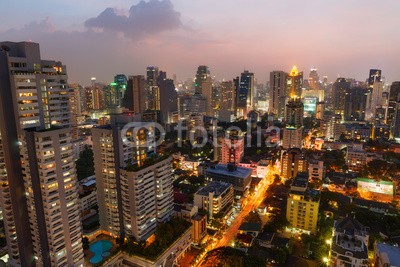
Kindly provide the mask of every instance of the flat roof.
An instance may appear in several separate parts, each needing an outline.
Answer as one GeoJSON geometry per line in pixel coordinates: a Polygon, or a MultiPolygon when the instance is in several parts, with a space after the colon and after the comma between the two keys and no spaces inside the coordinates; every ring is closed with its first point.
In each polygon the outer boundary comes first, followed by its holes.
{"type": "Polygon", "coordinates": [[[214,166],[206,169],[205,172],[211,174],[217,174],[234,177],[240,178],[244,179],[250,176],[252,176],[251,175],[253,171],[252,169],[238,166],[236,166],[236,169],[231,171],[229,170],[228,169],[228,165],[226,164],[218,164],[214,166]]]}
{"type": "Polygon", "coordinates": [[[228,183],[215,181],[211,181],[209,184],[204,187],[203,187],[196,192],[196,194],[206,196],[210,195],[208,194],[210,193],[214,193],[215,196],[218,196],[224,192],[231,187],[232,187],[232,184],[228,183]]]}
{"type": "Polygon", "coordinates": [[[390,266],[400,266],[400,248],[383,243],[376,243],[376,247],[379,252],[381,258],[384,259],[385,263],[390,263],[390,266]]]}
{"type": "Polygon", "coordinates": [[[295,187],[299,187],[306,188],[308,184],[308,176],[304,175],[301,173],[299,173],[293,180],[292,184],[291,186],[295,187]]]}

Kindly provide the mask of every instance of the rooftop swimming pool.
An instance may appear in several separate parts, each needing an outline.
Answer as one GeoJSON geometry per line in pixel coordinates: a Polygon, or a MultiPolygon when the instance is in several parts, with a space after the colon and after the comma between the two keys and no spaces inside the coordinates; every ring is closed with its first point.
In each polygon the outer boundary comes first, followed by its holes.
{"type": "Polygon", "coordinates": [[[112,242],[111,242],[107,240],[101,240],[94,243],[89,246],[89,250],[94,253],[94,255],[89,261],[90,263],[95,264],[100,263],[105,258],[109,256],[110,256],[110,250],[112,247],[112,242]]]}

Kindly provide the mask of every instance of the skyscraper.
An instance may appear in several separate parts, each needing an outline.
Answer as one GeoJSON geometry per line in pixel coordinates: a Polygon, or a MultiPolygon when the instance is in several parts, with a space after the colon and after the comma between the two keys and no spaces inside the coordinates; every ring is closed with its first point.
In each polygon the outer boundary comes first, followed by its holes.
{"type": "Polygon", "coordinates": [[[299,127],[303,125],[304,107],[303,103],[302,103],[300,98],[295,98],[290,100],[286,106],[285,123],[291,126],[299,127]]]}
{"type": "Polygon", "coordinates": [[[400,128],[400,116],[399,112],[400,94],[400,81],[395,81],[397,82],[393,82],[390,88],[389,95],[389,99],[387,115],[387,123],[390,127],[391,131],[391,138],[398,137],[399,137],[400,133],[399,134],[400,128]]]}
{"type": "Polygon", "coordinates": [[[211,79],[210,72],[208,67],[204,65],[199,65],[197,71],[195,78],[195,93],[198,94],[203,94],[203,83],[207,83],[207,87],[209,82],[210,83],[211,83],[211,79]]]}
{"type": "Polygon", "coordinates": [[[347,79],[343,78],[338,78],[333,85],[332,89],[333,101],[333,110],[335,114],[339,114],[343,116],[344,116],[345,101],[346,95],[346,91],[350,90],[351,85],[350,83],[347,79]]]}
{"type": "MultiPolygon", "coordinates": [[[[319,80],[319,76],[316,68],[315,67],[310,70],[308,82],[311,89],[316,90],[320,89],[319,84],[320,86],[319,80]]],[[[322,100],[321,98],[320,100],[322,100]]]]}
{"type": "Polygon", "coordinates": [[[237,102],[236,106],[238,113],[239,111],[239,116],[244,116],[242,117],[246,118],[248,112],[253,109],[254,91],[254,74],[250,72],[246,69],[245,71],[241,73],[240,79],[239,90],[236,97],[237,97],[237,102]]]}
{"type": "Polygon", "coordinates": [[[293,66],[293,67],[289,74],[288,74],[286,83],[287,89],[287,95],[290,99],[295,97],[300,98],[302,94],[303,78],[303,72],[299,72],[296,66],[293,66]]]}
{"type": "Polygon", "coordinates": [[[287,94],[286,93],[286,89],[287,73],[283,71],[274,71],[270,73],[270,87],[269,96],[270,100],[269,105],[269,112],[275,113],[278,118],[283,118],[285,113],[285,107],[287,94]]]}
{"type": "Polygon", "coordinates": [[[363,121],[365,118],[368,89],[364,87],[360,86],[355,86],[357,87],[347,88],[346,91],[345,95],[344,114],[344,120],[347,121],[363,121]]]}
{"type": "Polygon", "coordinates": [[[161,121],[164,123],[170,123],[172,120],[172,115],[178,111],[178,97],[177,93],[175,89],[174,81],[171,79],[167,79],[166,77],[166,73],[164,72],[159,72],[163,74],[158,77],[158,83],[160,95],[160,103],[161,121]]]}
{"type": "Polygon", "coordinates": [[[8,246],[9,266],[83,266],[83,256],[77,189],[77,182],[73,152],[71,144],[69,94],[67,83],[66,67],[60,62],[40,59],[39,44],[25,42],[15,43],[3,41],[0,45],[0,122],[1,142],[0,161],[6,164],[0,164],[2,187],[0,191],[1,207],[5,221],[5,230],[8,246]]]}
{"type": "Polygon", "coordinates": [[[155,111],[160,109],[160,90],[159,85],[158,83],[160,79],[162,80],[167,77],[159,77],[159,71],[158,67],[153,66],[149,66],[146,71],[147,75],[146,80],[147,81],[146,86],[146,101],[147,105],[145,109],[155,111]]]}
{"type": "Polygon", "coordinates": [[[127,78],[124,74],[119,74],[114,77],[114,82],[111,83],[107,86],[105,86],[104,90],[105,106],[108,108],[114,108],[121,107],[127,84],[127,78]]]}
{"type": "Polygon", "coordinates": [[[379,69],[370,69],[369,73],[368,84],[371,88],[372,87],[374,83],[378,81],[380,82],[381,80],[382,71],[379,69]]]}
{"type": "Polygon", "coordinates": [[[221,84],[221,95],[220,102],[219,106],[221,110],[225,110],[234,111],[235,109],[235,90],[234,83],[231,81],[223,81],[221,84]]]}

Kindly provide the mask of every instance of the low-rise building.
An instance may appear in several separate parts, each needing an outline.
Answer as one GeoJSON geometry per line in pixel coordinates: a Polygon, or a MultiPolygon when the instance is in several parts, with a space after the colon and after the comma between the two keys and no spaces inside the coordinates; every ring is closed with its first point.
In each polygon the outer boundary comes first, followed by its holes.
{"type": "Polygon", "coordinates": [[[218,165],[213,165],[208,168],[204,170],[205,176],[209,178],[213,181],[219,181],[232,184],[235,190],[243,194],[250,186],[251,181],[252,169],[240,167],[233,164],[216,164],[218,165]]]}
{"type": "Polygon", "coordinates": [[[325,176],[326,168],[324,165],[324,162],[320,160],[310,160],[308,167],[309,179],[315,181],[322,181],[325,176]]]}
{"type": "Polygon", "coordinates": [[[206,226],[207,222],[207,215],[205,214],[199,214],[198,211],[198,206],[194,205],[187,205],[183,206],[179,205],[175,205],[175,216],[181,217],[187,221],[191,222],[192,224],[192,242],[195,244],[200,244],[203,239],[207,234],[207,230],[206,226]]]}
{"type": "Polygon", "coordinates": [[[233,205],[233,201],[234,191],[232,184],[223,182],[212,181],[206,186],[200,189],[195,193],[194,198],[194,205],[203,210],[207,210],[210,218],[217,213],[226,211],[233,205]]]}
{"type": "Polygon", "coordinates": [[[349,266],[360,267],[365,267],[369,266],[368,255],[368,245],[369,235],[366,227],[365,227],[357,220],[351,217],[346,217],[342,219],[334,222],[334,229],[331,244],[330,256],[329,260],[330,266],[339,267],[345,267],[349,266]]]}

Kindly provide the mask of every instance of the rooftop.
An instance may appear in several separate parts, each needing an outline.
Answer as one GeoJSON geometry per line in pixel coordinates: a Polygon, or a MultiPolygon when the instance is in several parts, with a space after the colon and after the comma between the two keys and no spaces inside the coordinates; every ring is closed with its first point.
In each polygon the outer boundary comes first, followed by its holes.
{"type": "Polygon", "coordinates": [[[393,246],[383,243],[376,243],[376,249],[382,262],[387,263],[391,266],[400,266],[400,248],[395,246],[393,246]]]}
{"type": "Polygon", "coordinates": [[[228,165],[226,164],[218,164],[214,166],[212,166],[206,170],[206,174],[216,174],[234,177],[240,178],[244,179],[252,175],[252,169],[243,167],[235,166],[237,168],[228,169],[228,165]]]}
{"type": "Polygon", "coordinates": [[[196,192],[196,194],[206,196],[210,195],[208,194],[210,193],[214,193],[214,196],[218,197],[220,195],[232,186],[230,183],[211,181],[207,186],[203,187],[196,192]]]}
{"type": "Polygon", "coordinates": [[[352,235],[357,234],[355,233],[360,232],[365,231],[365,228],[359,221],[352,217],[346,217],[342,219],[337,221],[336,220],[334,227],[336,232],[341,232],[352,235]]]}

